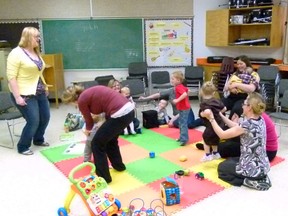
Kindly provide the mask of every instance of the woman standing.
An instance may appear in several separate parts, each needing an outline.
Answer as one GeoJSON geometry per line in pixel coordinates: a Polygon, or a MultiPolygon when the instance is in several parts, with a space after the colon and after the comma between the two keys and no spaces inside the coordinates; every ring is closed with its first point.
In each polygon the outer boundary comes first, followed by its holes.
{"type": "Polygon", "coordinates": [[[256,93],[250,93],[246,100],[243,103],[242,107],[245,120],[239,125],[229,119],[220,112],[220,115],[225,123],[228,125],[229,129],[224,131],[215,120],[211,110],[204,110],[203,115],[210,121],[213,128],[217,135],[222,139],[228,139],[233,137],[240,136],[241,147],[240,148],[240,157],[229,158],[219,164],[218,169],[218,177],[224,181],[229,183],[235,186],[239,186],[243,185],[258,190],[267,190],[271,187],[271,183],[268,174],[270,167],[269,161],[266,152],[266,128],[265,123],[261,115],[265,111],[266,106],[260,94],[256,93]]]}
{"type": "Polygon", "coordinates": [[[32,140],[34,145],[41,146],[50,146],[44,139],[44,135],[50,119],[50,110],[48,98],[48,88],[43,77],[43,71],[45,67],[45,63],[41,57],[39,49],[40,35],[38,29],[31,27],[25,27],[22,32],[21,38],[18,46],[11,51],[7,59],[7,77],[12,100],[14,102],[26,121],[26,125],[24,127],[19,141],[17,147],[19,153],[25,155],[32,155],[34,151],[30,150],[32,140]]]}
{"type": "MultiPolygon", "coordinates": [[[[239,118],[243,114],[243,110],[241,105],[243,102],[247,97],[248,93],[253,92],[259,88],[259,84],[260,78],[257,72],[253,71],[251,74],[253,82],[252,82],[248,84],[237,82],[231,82],[230,84],[229,80],[227,85],[226,85],[224,90],[226,90],[230,92],[229,96],[227,98],[223,98],[222,101],[228,110],[231,110],[229,117],[231,120],[234,114],[237,114],[239,118]]],[[[243,55],[244,56],[239,56],[237,62],[237,69],[235,73],[232,74],[237,76],[239,74],[245,73],[248,67],[252,68],[252,66],[248,57],[243,55]]]]}
{"type": "Polygon", "coordinates": [[[96,174],[104,178],[109,184],[112,180],[109,170],[107,155],[112,165],[113,168],[118,171],[124,171],[126,168],[122,160],[122,158],[118,144],[118,137],[120,135],[133,119],[134,115],[134,105],[126,98],[116,91],[104,86],[96,86],[89,88],[84,91],[84,88],[80,86],[75,85],[67,88],[63,94],[62,101],[66,103],[75,102],[77,103],[80,111],[85,119],[86,127],[84,133],[88,136],[93,127],[94,123],[91,114],[98,114],[105,113],[106,117],[106,121],[102,125],[92,139],[91,143],[95,166],[96,166],[96,174]]]}

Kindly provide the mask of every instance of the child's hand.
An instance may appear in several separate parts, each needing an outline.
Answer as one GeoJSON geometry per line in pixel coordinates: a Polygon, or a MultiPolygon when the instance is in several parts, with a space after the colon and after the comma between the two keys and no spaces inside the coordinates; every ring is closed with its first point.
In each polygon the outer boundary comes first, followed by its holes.
{"type": "Polygon", "coordinates": [[[89,136],[90,134],[90,130],[84,129],[83,132],[86,136],[89,136]]]}

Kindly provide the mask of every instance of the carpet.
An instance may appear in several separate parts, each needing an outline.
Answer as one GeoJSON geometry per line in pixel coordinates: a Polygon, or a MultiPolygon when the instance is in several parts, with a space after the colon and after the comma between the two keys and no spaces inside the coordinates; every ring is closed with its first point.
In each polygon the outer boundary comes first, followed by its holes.
{"type": "MultiPolygon", "coordinates": [[[[189,136],[190,140],[186,146],[180,146],[175,140],[179,135],[179,129],[163,127],[152,129],[142,129],[142,134],[119,137],[119,144],[124,162],[127,169],[125,172],[118,172],[113,169],[109,169],[113,180],[109,185],[120,202],[122,206],[129,206],[129,203],[135,198],[140,198],[145,202],[145,207],[149,207],[150,203],[155,199],[160,198],[160,183],[164,181],[168,177],[174,178],[175,171],[180,170],[189,170],[189,175],[177,180],[182,192],[180,204],[169,206],[165,206],[165,212],[169,215],[209,197],[232,186],[231,185],[219,179],[217,173],[217,165],[225,159],[215,160],[203,163],[200,160],[204,153],[195,147],[195,143],[202,141],[202,132],[194,129],[189,129],[189,136]],[[201,172],[205,175],[203,181],[194,177],[197,172],[201,172]],[[182,156],[188,157],[186,161],[182,162],[178,159],[182,156]],[[148,157],[150,152],[155,152],[155,158],[148,157]]],[[[63,144],[40,151],[59,171],[60,171],[67,177],[72,169],[83,162],[83,152],[85,141],[75,141],[73,135],[65,135],[59,138],[63,144]]],[[[75,174],[75,178],[87,175],[90,170],[83,169],[75,174]]],[[[270,165],[273,166],[285,160],[277,156],[270,165]]]]}

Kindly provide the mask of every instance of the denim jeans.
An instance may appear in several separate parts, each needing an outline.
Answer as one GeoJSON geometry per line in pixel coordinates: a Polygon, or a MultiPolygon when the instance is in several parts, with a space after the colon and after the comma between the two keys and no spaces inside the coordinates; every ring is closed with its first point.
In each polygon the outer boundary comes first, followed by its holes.
{"type": "Polygon", "coordinates": [[[27,104],[28,105],[22,106],[17,105],[14,97],[11,93],[11,98],[21,113],[22,113],[23,117],[26,121],[26,123],[22,131],[19,142],[18,141],[17,148],[19,153],[23,152],[29,149],[29,148],[33,139],[33,144],[38,145],[42,144],[44,141],[44,135],[50,119],[50,108],[48,99],[45,93],[37,95],[32,95],[28,97],[24,96],[27,104]]]}
{"type": "Polygon", "coordinates": [[[189,139],[188,132],[188,128],[187,121],[190,110],[190,109],[186,110],[180,110],[179,113],[179,121],[180,135],[180,139],[179,137],[180,142],[187,143],[189,139]]]}
{"type": "MultiPolygon", "coordinates": [[[[201,126],[203,126],[203,122],[201,118],[199,118],[195,119],[195,117],[194,113],[192,109],[190,109],[187,122],[188,128],[191,129],[201,126]]],[[[178,118],[173,122],[173,126],[177,128],[179,128],[179,118],[178,118]]]]}

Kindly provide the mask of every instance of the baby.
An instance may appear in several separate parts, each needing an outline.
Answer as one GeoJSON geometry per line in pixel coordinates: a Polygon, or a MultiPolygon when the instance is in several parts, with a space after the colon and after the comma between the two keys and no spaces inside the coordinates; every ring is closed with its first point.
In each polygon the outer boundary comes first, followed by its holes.
{"type": "Polygon", "coordinates": [[[167,113],[166,107],[168,106],[168,101],[167,101],[163,99],[162,98],[159,102],[158,106],[154,109],[157,111],[158,115],[158,119],[159,125],[163,125],[168,123],[169,121],[169,117],[167,113]]]}
{"type": "MultiPolygon", "coordinates": [[[[121,94],[127,98],[130,102],[134,104],[133,98],[130,95],[130,89],[127,87],[122,87],[120,91],[121,94]]],[[[124,129],[124,135],[128,135],[129,134],[128,131],[128,127],[130,128],[131,135],[132,134],[136,134],[134,127],[134,125],[132,121],[129,125],[129,126],[124,129]]]]}
{"type": "MultiPolygon", "coordinates": [[[[91,142],[93,138],[97,131],[105,121],[105,114],[103,113],[98,115],[92,114],[90,115],[92,116],[94,123],[94,125],[91,131],[90,130],[90,135],[88,136],[87,137],[84,150],[84,162],[88,162],[91,161],[92,151],[91,146],[91,142]]],[[[82,129],[84,130],[86,127],[85,123],[82,129]]]]}
{"type": "MultiPolygon", "coordinates": [[[[236,73],[232,74],[232,75],[226,83],[224,88],[223,93],[224,97],[226,98],[230,95],[230,91],[228,89],[228,85],[226,84],[230,84],[234,82],[246,84],[249,84],[253,82],[254,80],[252,79],[255,79],[254,76],[251,75],[253,71],[253,68],[249,67],[247,67],[246,70],[241,73],[235,74],[236,73]]],[[[240,89],[236,89],[238,94],[240,92],[242,91],[240,89]]]]}

